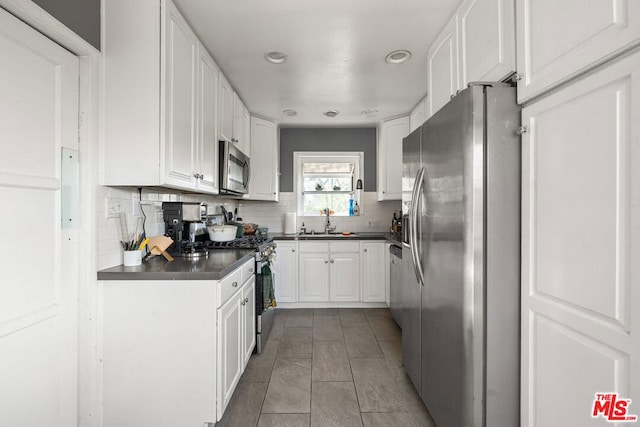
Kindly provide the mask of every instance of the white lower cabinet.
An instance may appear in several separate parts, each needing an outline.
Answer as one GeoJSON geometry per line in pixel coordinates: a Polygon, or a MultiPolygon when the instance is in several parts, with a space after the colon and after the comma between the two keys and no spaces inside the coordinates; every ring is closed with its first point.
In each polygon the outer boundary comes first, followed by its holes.
{"type": "Polygon", "coordinates": [[[297,294],[298,272],[298,256],[297,249],[298,243],[294,241],[276,241],[276,252],[277,256],[274,263],[276,283],[275,290],[275,295],[277,303],[285,303],[296,302],[298,299],[297,294]]]}
{"type": "Polygon", "coordinates": [[[359,301],[360,277],[359,241],[346,242],[336,241],[310,242],[299,242],[299,302],[359,301]]]}
{"type": "Polygon", "coordinates": [[[387,245],[383,242],[361,242],[362,249],[361,253],[362,265],[362,289],[361,300],[364,302],[385,302],[387,293],[386,289],[388,285],[388,262],[386,262],[387,245]]]}
{"type": "Polygon", "coordinates": [[[220,280],[112,280],[100,282],[102,301],[102,334],[100,346],[101,362],[103,427],[135,427],[143,425],[201,426],[220,420],[255,346],[255,277],[253,271],[254,259],[250,260],[220,280]]]}
{"type": "MultiPolygon", "coordinates": [[[[241,288],[228,298],[217,311],[218,340],[217,379],[217,422],[221,419],[255,346],[255,277],[252,273],[250,277],[240,279],[245,281],[241,288]]],[[[239,270],[231,274],[228,280],[232,288],[239,287],[237,280],[240,275],[234,276],[239,270]]],[[[224,287],[225,283],[220,284],[224,287]]]]}

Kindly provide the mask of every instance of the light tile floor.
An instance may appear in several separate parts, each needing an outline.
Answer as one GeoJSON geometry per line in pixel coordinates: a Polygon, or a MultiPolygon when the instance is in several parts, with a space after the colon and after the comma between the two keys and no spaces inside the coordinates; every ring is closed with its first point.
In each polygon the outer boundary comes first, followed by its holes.
{"type": "Polygon", "coordinates": [[[287,310],[279,309],[275,317],[273,329],[262,354],[252,356],[227,409],[218,427],[296,427],[337,426],[382,427],[392,426],[415,427],[431,427],[435,425],[401,365],[401,334],[388,309],[305,309],[287,310]]]}

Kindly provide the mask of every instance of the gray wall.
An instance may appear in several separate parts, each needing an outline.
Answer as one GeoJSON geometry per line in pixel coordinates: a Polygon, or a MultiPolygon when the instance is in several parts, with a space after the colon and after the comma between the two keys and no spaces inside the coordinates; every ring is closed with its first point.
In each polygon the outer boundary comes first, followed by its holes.
{"type": "Polygon", "coordinates": [[[376,184],[377,163],[376,154],[376,128],[280,128],[280,192],[293,192],[293,152],[297,151],[336,152],[346,151],[357,152],[364,152],[364,191],[372,192],[377,191],[376,184]]]}
{"type": "Polygon", "coordinates": [[[99,50],[100,50],[100,0],[32,0],[38,5],[81,37],[99,50]]]}

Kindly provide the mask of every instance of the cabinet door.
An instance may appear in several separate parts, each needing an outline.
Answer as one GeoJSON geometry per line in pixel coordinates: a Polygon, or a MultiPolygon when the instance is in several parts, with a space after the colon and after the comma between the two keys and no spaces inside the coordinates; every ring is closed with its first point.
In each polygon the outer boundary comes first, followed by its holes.
{"type": "Polygon", "coordinates": [[[220,83],[219,106],[220,110],[219,117],[219,140],[232,141],[233,131],[233,119],[234,97],[233,89],[227,79],[221,73],[220,83]]]}
{"type": "Polygon", "coordinates": [[[450,100],[452,95],[456,93],[459,88],[458,85],[457,20],[455,15],[441,33],[429,50],[427,55],[428,79],[427,118],[431,116],[450,100]]]}
{"type": "Polygon", "coordinates": [[[378,243],[362,243],[362,291],[361,300],[364,302],[386,302],[386,287],[388,271],[388,266],[385,262],[385,257],[386,247],[385,243],[380,242],[378,243]]]}
{"type": "Polygon", "coordinates": [[[242,360],[242,331],[241,327],[243,322],[241,301],[243,300],[242,293],[239,292],[225,303],[218,311],[218,351],[217,372],[218,376],[217,380],[218,386],[217,417],[219,422],[230,400],[241,375],[243,367],[242,360]]]}
{"type": "Polygon", "coordinates": [[[332,253],[330,255],[330,301],[360,301],[360,257],[358,253],[332,253]]]}
{"type": "Polygon", "coordinates": [[[379,178],[378,200],[402,200],[402,139],[409,134],[409,117],[405,116],[399,118],[383,122],[381,126],[379,140],[379,178]]]}
{"type": "Polygon", "coordinates": [[[411,112],[409,120],[410,125],[409,129],[409,133],[412,132],[424,123],[426,119],[426,104],[427,100],[426,97],[421,100],[411,112]]]}
{"type": "Polygon", "coordinates": [[[515,0],[466,0],[458,11],[459,33],[459,61],[461,82],[460,87],[465,88],[469,82],[482,81],[500,81],[512,74],[516,69],[515,34],[515,0]]]}
{"type": "Polygon", "coordinates": [[[218,113],[217,109],[219,78],[220,73],[213,60],[203,46],[200,44],[199,65],[200,84],[199,89],[199,127],[198,138],[199,144],[198,149],[199,165],[198,172],[200,176],[198,183],[198,189],[203,192],[218,193],[218,160],[219,154],[218,150],[217,127],[218,113]]]}
{"type": "Polygon", "coordinates": [[[244,106],[241,99],[235,91],[233,94],[233,119],[232,140],[242,152],[246,154],[244,147],[245,147],[244,126],[243,122],[244,116],[244,106]]]}
{"type": "Polygon", "coordinates": [[[309,253],[299,253],[299,302],[327,302],[329,299],[329,256],[328,252],[309,252],[309,253]]]}
{"type": "Polygon", "coordinates": [[[165,181],[167,185],[190,189],[194,189],[196,185],[195,169],[196,163],[196,141],[197,99],[196,93],[198,62],[198,40],[171,1],[167,3],[168,8],[166,16],[166,44],[165,48],[166,56],[165,68],[164,149],[165,181]]]}
{"type": "Polygon", "coordinates": [[[255,276],[252,276],[245,284],[243,287],[241,304],[243,308],[243,341],[243,358],[242,369],[243,371],[250,358],[256,343],[256,315],[255,280],[255,276]]]}
{"type": "MultiPolygon", "coordinates": [[[[634,402],[633,414],[640,414],[640,387],[640,300],[640,198],[640,127],[637,119],[640,114],[640,54],[636,53],[523,108],[522,121],[530,130],[522,136],[522,285],[521,418],[523,427],[546,426],[588,425],[594,423],[589,410],[566,411],[567,408],[592,408],[595,394],[607,390],[634,402]]],[[[583,25],[581,18],[573,21],[573,28],[583,25]]]]}
{"type": "Polygon", "coordinates": [[[251,117],[248,109],[244,105],[243,114],[243,118],[242,122],[243,126],[243,133],[244,141],[243,146],[246,151],[242,151],[248,156],[251,157],[251,117]]]}
{"type": "Polygon", "coordinates": [[[549,0],[528,1],[518,0],[516,4],[517,12],[517,60],[518,70],[523,78],[518,83],[518,102],[522,103],[558,84],[573,77],[637,43],[640,36],[640,2],[633,0],[593,0],[586,3],[580,0],[564,0],[560,2],[549,0]]]}
{"type": "Polygon", "coordinates": [[[259,200],[278,201],[278,136],[276,124],[256,117],[251,117],[251,151],[252,155],[250,159],[251,164],[249,190],[249,194],[248,198],[252,200],[259,200]]]}
{"type": "Polygon", "coordinates": [[[276,249],[277,257],[275,261],[275,295],[277,303],[284,302],[297,302],[298,266],[297,242],[276,241],[277,248],[276,249]]]}

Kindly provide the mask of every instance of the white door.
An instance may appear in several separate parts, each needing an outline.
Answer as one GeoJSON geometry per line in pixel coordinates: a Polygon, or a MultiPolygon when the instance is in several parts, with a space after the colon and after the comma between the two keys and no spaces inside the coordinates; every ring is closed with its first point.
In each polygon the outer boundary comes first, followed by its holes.
{"type": "Polygon", "coordinates": [[[292,302],[296,302],[297,300],[298,264],[298,258],[296,250],[297,246],[296,242],[277,241],[276,244],[277,259],[274,261],[276,270],[275,278],[276,282],[275,291],[275,295],[277,303],[292,302]]]}
{"type": "Polygon", "coordinates": [[[198,156],[199,160],[199,170],[200,178],[198,188],[201,191],[216,194],[218,193],[218,161],[219,155],[217,133],[217,127],[218,113],[217,108],[219,77],[220,73],[213,60],[202,45],[199,45],[199,73],[200,77],[199,92],[199,132],[198,136],[199,146],[198,156]]]}
{"type": "Polygon", "coordinates": [[[461,82],[460,87],[465,88],[469,82],[482,81],[501,81],[516,70],[515,27],[515,5],[513,0],[465,0],[458,13],[459,27],[459,65],[461,82]]]}
{"type": "Polygon", "coordinates": [[[388,251],[385,243],[362,243],[362,253],[363,259],[362,264],[363,268],[362,275],[362,302],[385,302],[386,298],[386,281],[388,265],[385,261],[385,255],[388,251]]]}
{"type": "Polygon", "coordinates": [[[299,253],[299,301],[304,302],[327,302],[329,299],[329,256],[327,252],[312,252],[308,253],[299,253]]]}
{"type": "Polygon", "coordinates": [[[217,317],[218,337],[218,359],[217,363],[219,367],[217,371],[218,375],[218,388],[217,417],[219,422],[231,398],[242,372],[242,332],[241,328],[242,324],[242,306],[243,294],[239,292],[225,303],[218,311],[217,317]]]}
{"type": "Polygon", "coordinates": [[[275,123],[255,117],[250,117],[251,129],[251,168],[249,188],[249,198],[252,200],[259,200],[278,201],[278,158],[279,154],[278,147],[278,136],[277,127],[275,123]]]}
{"type": "Polygon", "coordinates": [[[523,109],[523,124],[531,128],[523,137],[522,311],[522,391],[521,395],[522,425],[532,427],[589,426],[609,425],[602,417],[591,418],[595,393],[618,393],[618,399],[633,399],[629,413],[640,416],[640,228],[640,60],[640,53],[635,53],[523,109]]]}
{"type": "Polygon", "coordinates": [[[523,78],[518,83],[518,102],[522,103],[544,92],[547,88],[563,81],[633,45],[637,45],[640,35],[640,3],[636,0],[591,0],[587,2],[580,0],[538,0],[534,1],[516,0],[517,18],[517,68],[523,78]]]}
{"type": "Polygon", "coordinates": [[[440,34],[438,38],[428,51],[427,62],[428,93],[427,102],[427,119],[431,116],[450,100],[451,96],[458,90],[458,65],[457,42],[457,20],[455,15],[440,34]]]}
{"type": "Polygon", "coordinates": [[[230,84],[222,74],[220,79],[219,102],[219,139],[221,140],[232,141],[233,127],[234,121],[233,123],[234,93],[230,84]]]}
{"type": "Polygon", "coordinates": [[[402,139],[409,134],[410,124],[409,116],[404,116],[399,118],[383,122],[380,131],[380,145],[379,160],[380,164],[379,173],[379,183],[378,200],[401,200],[402,196],[402,139]]]}
{"type": "Polygon", "coordinates": [[[0,198],[2,205],[0,220],[5,225],[0,253],[0,424],[13,427],[42,425],[64,427],[77,425],[78,374],[77,263],[77,229],[62,227],[62,203],[61,158],[62,147],[78,150],[78,106],[79,62],[75,56],[0,9],[0,198]]]}
{"type": "Polygon", "coordinates": [[[244,327],[243,338],[243,369],[249,361],[256,343],[256,320],[255,311],[256,307],[255,286],[255,276],[252,275],[249,281],[244,286],[243,293],[243,323],[244,327]]]}
{"type": "Polygon", "coordinates": [[[165,82],[165,172],[167,184],[188,189],[195,188],[196,184],[195,170],[196,162],[196,120],[197,96],[196,91],[198,62],[198,41],[195,35],[173,4],[169,0],[166,18],[165,32],[166,43],[165,82]]]}
{"type": "Polygon", "coordinates": [[[360,260],[359,253],[348,253],[332,252],[330,255],[330,301],[345,301],[352,302],[360,300],[360,260]]]}

